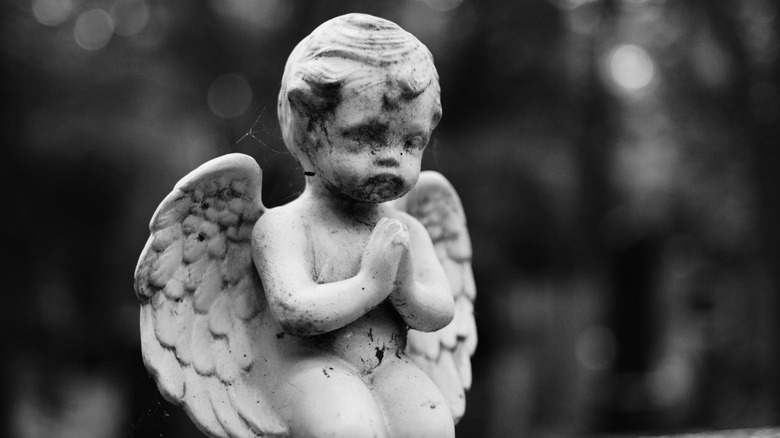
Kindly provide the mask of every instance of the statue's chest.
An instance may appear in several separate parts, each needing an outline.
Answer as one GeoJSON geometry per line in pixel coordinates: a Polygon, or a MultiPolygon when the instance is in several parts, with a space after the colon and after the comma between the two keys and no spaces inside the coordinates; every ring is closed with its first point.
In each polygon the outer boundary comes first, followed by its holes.
{"type": "Polygon", "coordinates": [[[312,255],[313,279],[318,283],[328,283],[342,280],[353,277],[359,272],[364,250],[371,236],[370,230],[348,230],[344,229],[332,230],[322,233],[312,239],[312,246],[311,251],[312,255]]]}

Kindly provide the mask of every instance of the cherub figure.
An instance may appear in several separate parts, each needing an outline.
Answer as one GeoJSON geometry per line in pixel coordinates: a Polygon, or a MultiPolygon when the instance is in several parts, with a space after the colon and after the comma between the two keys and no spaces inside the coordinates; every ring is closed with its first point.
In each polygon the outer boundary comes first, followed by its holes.
{"type": "Polygon", "coordinates": [[[136,292],[141,302],[141,330],[144,359],[164,396],[184,407],[204,433],[220,437],[290,436],[454,437],[454,425],[465,410],[464,390],[471,384],[470,358],[477,344],[472,305],[475,293],[470,264],[471,249],[461,204],[449,183],[439,174],[420,171],[422,154],[441,115],[438,78],[430,52],[416,38],[389,21],[362,14],[350,14],[325,22],[295,48],[287,62],[279,98],[279,116],[285,142],[304,170],[306,185],[300,197],[283,206],[267,210],[260,200],[260,169],[252,159],[238,153],[212,160],[185,177],[159,207],[151,222],[152,234],[136,269],[136,292]]]}

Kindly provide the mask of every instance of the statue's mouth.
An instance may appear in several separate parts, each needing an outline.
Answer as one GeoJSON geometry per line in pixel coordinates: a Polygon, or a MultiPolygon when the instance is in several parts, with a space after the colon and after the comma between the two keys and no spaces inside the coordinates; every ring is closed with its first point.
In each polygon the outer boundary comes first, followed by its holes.
{"type": "Polygon", "coordinates": [[[368,178],[365,182],[364,191],[368,198],[373,201],[384,202],[398,198],[404,193],[405,184],[404,179],[396,174],[388,173],[383,173],[368,178]]]}

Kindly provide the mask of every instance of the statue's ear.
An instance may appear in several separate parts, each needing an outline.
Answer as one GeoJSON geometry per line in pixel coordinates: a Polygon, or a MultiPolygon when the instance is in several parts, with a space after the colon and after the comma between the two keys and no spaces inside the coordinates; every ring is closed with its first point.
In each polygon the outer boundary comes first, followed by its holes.
{"type": "Polygon", "coordinates": [[[340,102],[341,94],[342,82],[330,82],[322,83],[301,78],[298,78],[288,85],[287,97],[293,110],[299,117],[303,117],[307,119],[317,118],[323,116],[327,113],[333,111],[340,102]]]}

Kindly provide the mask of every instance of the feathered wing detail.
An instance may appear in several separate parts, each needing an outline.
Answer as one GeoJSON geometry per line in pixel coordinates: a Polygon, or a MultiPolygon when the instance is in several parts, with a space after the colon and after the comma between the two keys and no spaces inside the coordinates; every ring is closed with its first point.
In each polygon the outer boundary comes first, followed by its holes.
{"type": "Polygon", "coordinates": [[[437,172],[427,171],[421,174],[418,183],[412,191],[396,203],[396,207],[405,211],[419,220],[426,228],[430,235],[439,259],[449,280],[455,303],[454,319],[450,324],[435,332],[426,333],[411,329],[408,332],[406,354],[432,378],[447,399],[456,422],[462,417],[465,410],[465,391],[471,387],[471,357],[476,349],[477,333],[473,308],[476,292],[471,264],[472,250],[463,207],[455,190],[446,178],[437,172]]]}
{"type": "Polygon", "coordinates": [[[140,257],[135,274],[135,292],[141,304],[141,336],[144,361],[166,399],[183,406],[198,427],[210,436],[237,438],[288,435],[287,426],[276,416],[255,377],[262,373],[264,351],[274,346],[265,346],[259,333],[263,326],[262,315],[266,302],[260,279],[251,257],[251,233],[255,223],[265,209],[261,200],[261,170],[253,158],[240,154],[230,154],[207,162],[181,180],[159,206],[150,223],[151,235],[140,257]]]}

